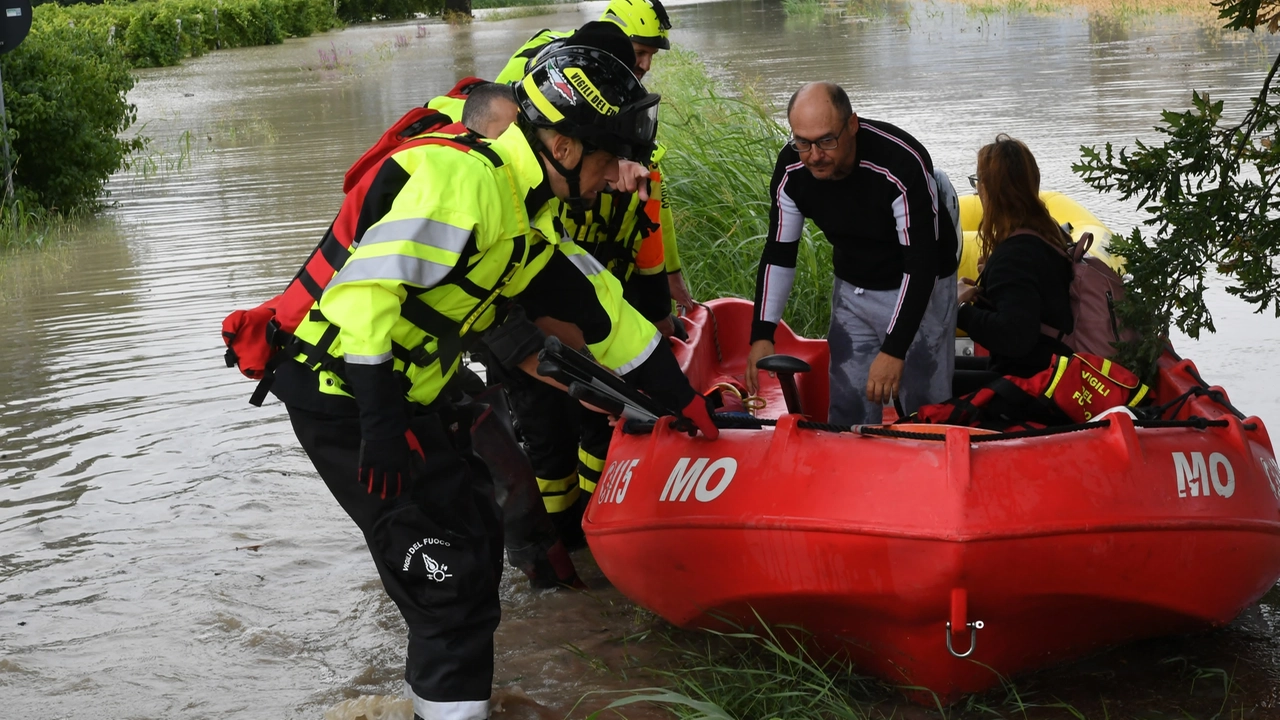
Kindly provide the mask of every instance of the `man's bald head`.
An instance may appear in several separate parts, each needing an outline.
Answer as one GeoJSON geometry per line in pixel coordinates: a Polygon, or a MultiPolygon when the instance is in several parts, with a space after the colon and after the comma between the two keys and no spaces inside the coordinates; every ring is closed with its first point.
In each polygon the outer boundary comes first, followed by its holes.
{"type": "Polygon", "coordinates": [[[847,93],[840,86],[830,82],[813,82],[803,86],[793,95],[788,105],[788,119],[792,132],[792,145],[813,177],[820,180],[840,179],[850,174],[856,163],[856,136],[859,126],[857,117],[853,112],[847,93]]]}
{"type": "Polygon", "coordinates": [[[797,104],[802,104],[807,107],[814,103],[826,103],[838,113],[841,121],[846,121],[853,113],[851,103],[846,91],[837,84],[827,81],[810,82],[803,86],[792,95],[788,103],[787,112],[789,120],[797,104]]]}
{"type": "Polygon", "coordinates": [[[461,121],[471,131],[485,138],[495,138],[502,134],[515,120],[518,113],[518,107],[513,87],[497,83],[487,83],[473,88],[468,95],[464,104],[461,121]]]}

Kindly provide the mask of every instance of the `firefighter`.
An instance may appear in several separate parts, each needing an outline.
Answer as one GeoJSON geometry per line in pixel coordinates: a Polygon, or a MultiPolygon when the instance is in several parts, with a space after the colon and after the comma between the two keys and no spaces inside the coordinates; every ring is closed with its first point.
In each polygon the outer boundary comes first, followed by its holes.
{"type": "Polygon", "coordinates": [[[384,587],[409,625],[405,681],[417,717],[427,720],[480,720],[488,717],[493,668],[493,634],[500,616],[501,529],[488,471],[471,450],[469,430],[476,411],[447,388],[470,341],[491,326],[507,299],[517,300],[535,318],[543,313],[578,326],[594,358],[684,415],[709,439],[717,435],[702,397],[696,396],[655,327],[623,301],[619,283],[592,258],[554,231],[553,197],[574,205],[591,201],[617,172],[618,158],[647,158],[653,147],[658,96],[647,93],[626,65],[604,52],[567,47],[542,58],[515,88],[520,110],[517,122],[490,142],[467,135],[408,145],[381,162],[363,202],[355,244],[296,333],[295,355],[278,369],[272,391],[284,402],[297,437],[331,492],[364,534],[384,587]]]}
{"type": "MultiPolygon", "coordinates": [[[[631,69],[641,81],[651,68],[652,61],[659,51],[670,48],[668,33],[671,27],[670,19],[660,0],[612,0],[598,22],[588,23],[576,32],[544,30],[537,33],[518,49],[494,81],[511,84],[522,78],[528,65],[551,43],[595,44],[605,28],[619,28],[630,42],[635,58],[631,69]]],[[[651,188],[661,210],[660,229],[664,251],[663,264],[671,298],[681,307],[692,308],[695,304],[683,276],[670,209],[663,198],[661,183],[656,181],[651,188]]],[[[624,50],[614,50],[611,46],[603,48],[625,61],[624,50]]],[[[655,157],[650,160],[656,166],[661,157],[655,157]]],[[[678,333],[678,325],[672,325],[670,329],[678,333]]],[[[629,209],[634,212],[641,203],[629,209]]]]}
{"type": "MultiPolygon", "coordinates": [[[[684,329],[670,314],[672,297],[684,308],[694,304],[681,274],[669,207],[665,205],[658,161],[663,151],[660,147],[650,159],[650,167],[635,166],[649,182],[633,192],[613,191],[601,194],[588,210],[562,209],[560,215],[566,233],[623,281],[625,299],[668,336],[684,329]]],[[[603,469],[612,430],[599,414],[584,411],[577,403],[522,374],[490,366],[490,372],[505,385],[547,508],[565,545],[571,550],[585,544],[579,521],[603,469]]],[[[573,33],[542,30],[520,48],[496,80],[507,83],[519,78],[526,65],[553,48],[571,45],[590,45],[606,51],[630,65],[637,78],[644,78],[657,51],[670,47],[667,35],[671,23],[658,0],[613,0],[598,22],[589,23],[573,33]]]]}

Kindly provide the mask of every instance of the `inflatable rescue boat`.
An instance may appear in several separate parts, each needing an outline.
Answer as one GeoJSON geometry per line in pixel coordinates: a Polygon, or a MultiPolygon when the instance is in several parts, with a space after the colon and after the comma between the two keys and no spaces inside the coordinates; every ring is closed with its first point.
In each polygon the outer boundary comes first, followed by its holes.
{"type": "MultiPolygon", "coordinates": [[[[680,627],[721,629],[765,623],[799,625],[864,669],[895,685],[931,691],[943,702],[991,687],[1007,677],[1132,639],[1185,632],[1225,624],[1269,590],[1280,576],[1280,472],[1263,421],[1237,412],[1222,388],[1207,386],[1192,363],[1169,352],[1161,359],[1153,402],[1171,405],[1161,419],[1140,420],[1126,412],[1109,413],[1071,431],[1007,434],[956,426],[906,425],[837,428],[826,424],[828,384],[826,341],[799,338],[782,325],[777,332],[778,378],[761,377],[764,407],[726,421],[717,442],[679,432],[670,417],[619,426],[583,525],[601,569],[623,594],[680,627]]],[[[742,382],[753,306],[744,300],[722,298],[684,317],[689,339],[672,343],[683,368],[697,389],[742,382]]],[[[1081,215],[1075,229],[1100,234],[1101,223],[1081,215]]],[[[970,202],[965,227],[977,224],[970,202]]]]}

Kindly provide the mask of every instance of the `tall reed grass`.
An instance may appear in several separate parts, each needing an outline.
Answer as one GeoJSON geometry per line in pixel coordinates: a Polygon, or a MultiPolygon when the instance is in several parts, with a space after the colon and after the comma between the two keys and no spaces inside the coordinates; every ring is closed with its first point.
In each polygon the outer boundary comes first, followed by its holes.
{"type": "Polygon", "coordinates": [[[1236,670],[1200,664],[1204,657],[1166,656],[1170,649],[1189,650],[1186,640],[1155,640],[1115,650],[1080,664],[1044,671],[1014,683],[987,667],[999,680],[998,686],[945,707],[934,694],[920,687],[890,683],[860,675],[847,661],[816,649],[813,636],[795,627],[766,624],[757,616],[752,628],[735,627],[737,632],[676,632],[658,637],[664,645],[666,664],[645,669],[658,677],[663,686],[625,692],[589,720],[627,716],[627,706],[639,703],[660,707],[681,720],[988,720],[1004,718],[1026,720],[1106,720],[1114,718],[1251,718],[1270,702],[1269,683],[1247,690],[1239,681],[1236,670]],[[921,706],[909,702],[902,693],[910,692],[921,706]]]}
{"type": "Polygon", "coordinates": [[[789,18],[821,18],[825,11],[826,7],[826,3],[821,0],[782,0],[782,5],[785,15],[789,18]]]}
{"type": "MultiPolygon", "coordinates": [[[[78,228],[86,213],[81,210],[73,210],[58,214],[38,206],[29,206],[19,199],[11,199],[6,203],[0,203],[0,253],[27,248],[43,247],[55,241],[71,236],[78,228]]],[[[0,180],[0,197],[4,193],[2,180],[0,180]]]]}
{"type": "Polygon", "coordinates": [[[766,629],[761,635],[747,632],[724,634],[707,632],[704,644],[690,647],[672,641],[674,670],[658,672],[671,683],[671,687],[642,690],[611,703],[606,709],[614,709],[641,702],[662,706],[682,720],[868,720],[886,717],[874,707],[892,696],[879,682],[855,674],[848,664],[822,658],[805,649],[807,637],[799,631],[780,627],[766,629]]]}
{"type": "MultiPolygon", "coordinates": [[[[768,227],[770,181],[778,154],[789,134],[777,118],[778,110],[750,85],[729,88],[712,78],[696,54],[677,48],[663,53],[647,84],[663,96],[658,139],[668,150],[661,164],[668,179],[666,192],[672,205],[684,273],[696,298],[707,299],[726,296],[753,297],[758,266],[768,227]]],[[[828,330],[832,276],[831,247],[817,230],[807,225],[800,247],[795,286],[784,319],[796,332],[809,337],[822,337],[828,330]]]]}

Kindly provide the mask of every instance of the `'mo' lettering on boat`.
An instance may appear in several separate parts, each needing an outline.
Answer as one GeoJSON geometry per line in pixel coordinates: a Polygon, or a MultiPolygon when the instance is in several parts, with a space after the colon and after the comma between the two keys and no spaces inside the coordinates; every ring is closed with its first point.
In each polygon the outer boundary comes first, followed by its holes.
{"type": "Polygon", "coordinates": [[[691,494],[700,502],[708,502],[714,500],[726,491],[736,474],[737,463],[734,458],[726,457],[711,461],[707,458],[681,458],[674,467],[659,498],[660,501],[685,502],[691,494]]]}
{"type": "Polygon", "coordinates": [[[1259,456],[1258,459],[1264,472],[1267,477],[1273,493],[1278,500],[1280,500],[1280,466],[1275,459],[1259,456]]]}
{"type": "Polygon", "coordinates": [[[1235,488],[1234,471],[1228,459],[1221,453],[1210,453],[1207,463],[1202,452],[1193,452],[1189,454],[1173,451],[1172,456],[1176,472],[1179,497],[1192,497],[1209,496],[1211,486],[1216,494],[1224,498],[1229,498],[1234,494],[1235,488]]]}
{"type": "Polygon", "coordinates": [[[624,459],[610,464],[600,482],[597,491],[600,503],[620,503],[624,500],[630,484],[634,468],[638,465],[640,459],[624,459]]]}

